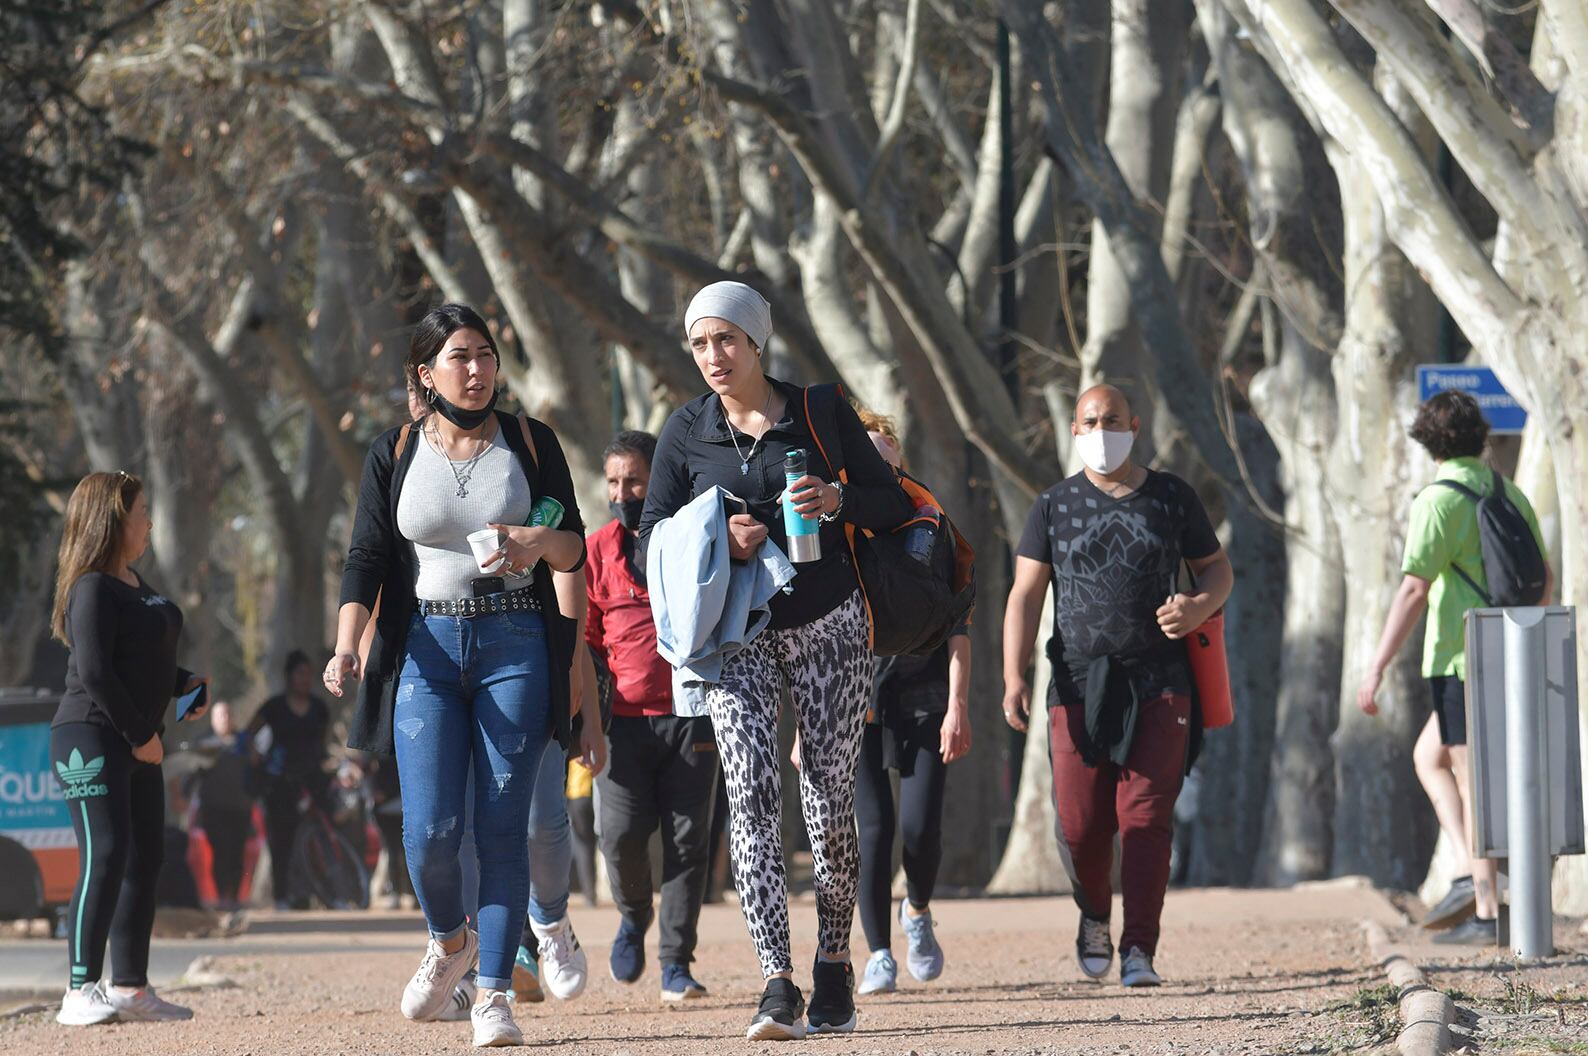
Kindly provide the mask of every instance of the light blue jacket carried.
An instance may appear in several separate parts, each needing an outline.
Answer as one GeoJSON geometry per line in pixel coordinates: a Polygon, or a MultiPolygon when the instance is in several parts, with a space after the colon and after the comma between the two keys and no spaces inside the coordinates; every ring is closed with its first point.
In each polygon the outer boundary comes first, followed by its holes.
{"type": "Polygon", "coordinates": [[[708,686],[719,681],[725,660],[751,642],[769,623],[771,597],[788,586],[797,572],[780,548],[767,539],[749,562],[731,563],[723,489],[715,486],[654,527],[649,536],[646,560],[647,582],[660,655],[673,666],[673,710],[679,716],[707,715],[705,695],[708,686]]]}

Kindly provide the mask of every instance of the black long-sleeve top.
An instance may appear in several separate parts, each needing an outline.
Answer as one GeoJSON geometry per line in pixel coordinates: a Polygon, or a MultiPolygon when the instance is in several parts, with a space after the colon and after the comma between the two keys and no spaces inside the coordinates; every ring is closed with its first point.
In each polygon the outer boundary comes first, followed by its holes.
{"type": "Polygon", "coordinates": [[[115,729],[132,747],[140,747],[161,731],[164,712],[172,697],[181,693],[193,676],[175,662],[184,617],[178,606],[149,587],[139,575],[137,587],[102,572],[88,572],[69,587],[66,614],[67,637],[70,644],[65,692],[52,724],[84,722],[115,729]]]}
{"type": "MultiPolygon", "coordinates": [[[[749,513],[769,529],[769,539],[788,552],[780,497],[786,486],[784,460],[790,448],[808,451],[808,473],[825,479],[828,475],[806,419],[804,388],[768,378],[787,403],[784,412],[757,443],[728,424],[719,396],[708,392],[675,411],[663,428],[656,451],[639,532],[647,540],[652,527],[716,485],[748,502],[749,513]],[[741,472],[744,456],[749,455],[747,471],[741,472]]],[[[913,509],[894,472],[876,451],[853,409],[842,398],[837,401],[838,436],[848,479],[838,518],[820,527],[821,559],[798,565],[791,594],[777,594],[771,602],[770,629],[801,627],[831,612],[858,588],[858,581],[842,525],[888,532],[908,519],[913,509]]]]}
{"type": "MultiPolygon", "coordinates": [[[[347,741],[348,747],[387,756],[394,755],[392,716],[398,676],[405,653],[407,631],[415,612],[417,568],[413,548],[397,529],[397,505],[418,444],[425,443],[419,422],[382,433],[371,445],[363,469],[350,546],[343,570],[340,604],[355,602],[373,610],[378,596],[381,605],[362,679],[358,683],[355,709],[347,741]],[[400,457],[395,449],[399,438],[405,438],[400,457]]],[[[519,419],[498,409],[499,442],[513,451],[528,479],[532,495],[554,497],[565,509],[559,529],[585,536],[568,465],[554,430],[536,418],[527,419],[534,452],[525,443],[519,419]]],[[[532,587],[542,604],[550,662],[550,697],[553,736],[565,747],[571,742],[570,667],[578,634],[576,620],[561,615],[549,565],[541,560],[535,567],[532,587]]],[[[582,548],[579,560],[569,571],[579,571],[585,561],[582,548]]]]}

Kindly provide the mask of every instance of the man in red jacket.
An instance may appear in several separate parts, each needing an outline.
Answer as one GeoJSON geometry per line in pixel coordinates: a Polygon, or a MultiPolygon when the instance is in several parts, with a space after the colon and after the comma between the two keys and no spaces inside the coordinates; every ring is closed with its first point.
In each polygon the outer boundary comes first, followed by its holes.
{"type": "Polygon", "coordinates": [[[624,431],[606,448],[603,461],[613,521],[588,537],[586,571],[589,602],[586,639],[610,671],[613,690],[609,766],[597,779],[600,842],[614,899],[623,917],[610,956],[611,975],[621,983],[637,982],[645,967],[644,938],[653,916],[650,837],[660,828],[663,849],[660,924],[661,999],[669,1002],[701,997],[707,992],[690,974],[707,876],[710,826],[718,769],[716,746],[710,718],[673,714],[670,665],[658,654],[638,530],[657,439],[646,432],[624,431]]]}

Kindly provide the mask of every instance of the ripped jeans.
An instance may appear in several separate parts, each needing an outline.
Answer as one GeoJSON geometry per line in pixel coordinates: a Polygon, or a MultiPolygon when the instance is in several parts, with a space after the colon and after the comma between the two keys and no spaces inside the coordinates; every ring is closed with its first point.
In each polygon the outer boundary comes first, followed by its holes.
{"type": "Polygon", "coordinates": [[[472,617],[416,616],[411,624],[395,702],[396,753],[401,781],[404,841],[411,879],[432,936],[442,941],[456,936],[467,923],[460,860],[471,762],[474,782],[474,827],[479,867],[479,986],[508,991],[528,897],[527,832],[532,793],[550,735],[548,657],[543,619],[537,612],[519,612],[472,617]]]}

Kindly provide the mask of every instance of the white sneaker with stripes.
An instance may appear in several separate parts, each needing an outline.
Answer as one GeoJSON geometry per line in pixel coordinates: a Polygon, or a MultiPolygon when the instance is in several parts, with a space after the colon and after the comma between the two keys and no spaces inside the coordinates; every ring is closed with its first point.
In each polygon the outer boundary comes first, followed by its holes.
{"type": "Polygon", "coordinates": [[[106,997],[102,983],[95,981],[67,991],[63,997],[56,1019],[59,1024],[73,1026],[88,1026],[114,1022],[117,1018],[117,1010],[106,997]]]}
{"type": "Polygon", "coordinates": [[[477,994],[477,987],[472,978],[466,976],[453,990],[452,994],[442,1012],[435,1018],[439,1021],[448,1022],[457,1022],[469,1020],[471,1016],[471,1009],[477,994]]]}

